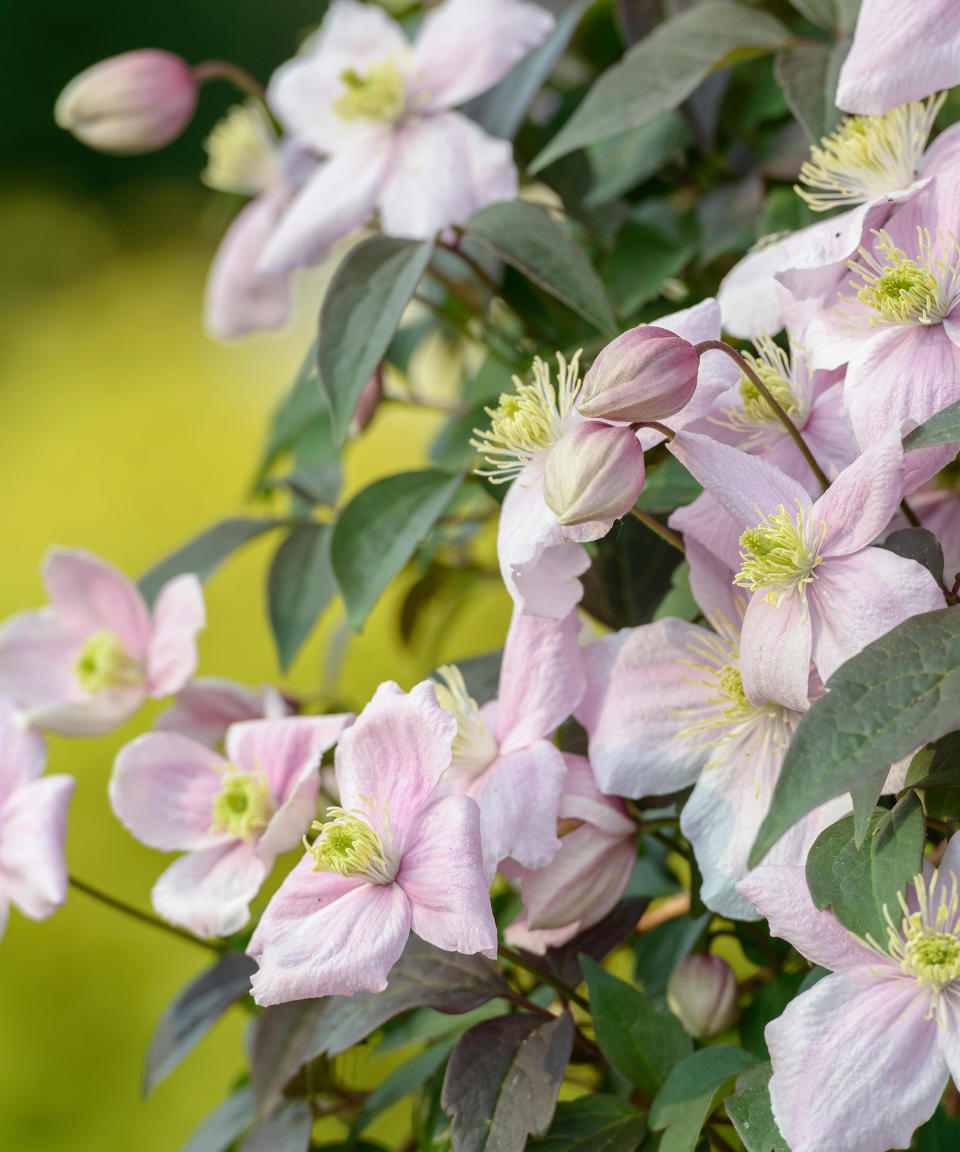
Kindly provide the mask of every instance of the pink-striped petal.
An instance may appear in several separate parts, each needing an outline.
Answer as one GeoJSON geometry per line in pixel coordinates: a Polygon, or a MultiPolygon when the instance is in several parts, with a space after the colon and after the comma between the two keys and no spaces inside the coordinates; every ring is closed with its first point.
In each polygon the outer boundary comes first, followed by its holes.
{"type": "Polygon", "coordinates": [[[741,635],[740,666],[743,688],[749,700],[759,705],[771,702],[802,712],[809,706],[808,692],[812,643],[812,607],[805,606],[798,591],[785,595],[776,604],[767,602],[764,591],[754,592],[744,617],[741,635]]]}
{"type": "Polygon", "coordinates": [[[152,625],[145,601],[134,583],[110,564],[82,549],[53,548],[48,551],[43,564],[43,576],[53,608],[68,628],[85,637],[101,631],[114,633],[132,656],[142,659],[146,657],[152,631],[152,625]]]}
{"type": "Polygon", "coordinates": [[[207,624],[202,589],[199,581],[194,574],[184,574],[172,580],[160,590],[153,611],[153,632],[147,658],[148,691],[152,697],[162,697],[175,693],[187,682],[196,670],[197,660],[196,635],[207,624]]]}
{"type": "Polygon", "coordinates": [[[2,899],[11,901],[26,915],[34,919],[44,919],[65,901],[67,886],[67,872],[64,854],[67,812],[76,782],[71,776],[51,775],[23,784],[0,808],[0,889],[3,893],[2,899]]]}
{"type": "Polygon", "coordinates": [[[257,894],[273,863],[272,856],[265,859],[254,844],[234,840],[224,844],[185,854],[172,863],[155,883],[151,895],[154,908],[164,919],[187,928],[200,937],[226,936],[240,930],[249,920],[249,903],[257,894]]]}

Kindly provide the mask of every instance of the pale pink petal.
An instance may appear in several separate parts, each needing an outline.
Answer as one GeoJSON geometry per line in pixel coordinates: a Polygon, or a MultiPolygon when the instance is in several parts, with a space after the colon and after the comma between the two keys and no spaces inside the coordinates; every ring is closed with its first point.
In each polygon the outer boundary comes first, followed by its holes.
{"type": "Polygon", "coordinates": [[[491,908],[488,882],[483,870],[479,811],[475,802],[464,795],[450,795],[437,800],[423,813],[415,837],[405,851],[396,882],[410,900],[411,929],[429,943],[446,950],[470,954],[480,952],[495,958],[497,949],[497,931],[491,908]]]}
{"type": "Polygon", "coordinates": [[[960,996],[952,988],[946,990],[940,999],[938,1007],[938,1037],[940,1052],[955,1083],[960,1079],[960,996]]]}
{"type": "Polygon", "coordinates": [[[153,611],[154,628],[147,659],[148,690],[151,696],[162,697],[176,693],[194,673],[197,663],[196,634],[207,625],[202,588],[199,581],[194,574],[184,574],[172,580],[160,590],[153,611]]]}
{"type": "Polygon", "coordinates": [[[669,518],[668,525],[683,534],[685,544],[695,543],[701,546],[699,555],[695,559],[688,556],[691,566],[691,583],[698,603],[706,614],[718,609],[734,620],[732,596],[740,595],[732,585],[734,573],[738,571],[742,562],[739,543],[742,527],[710,493],[704,491],[692,503],[676,510],[669,518]]]}
{"type": "Polygon", "coordinates": [[[813,630],[812,658],[822,679],[825,683],[839,666],[908,617],[945,607],[943,596],[933,576],[920,564],[881,548],[868,548],[851,556],[831,558],[818,568],[816,578],[808,593],[813,630]]]}
{"type": "Polygon", "coordinates": [[[85,641],[85,634],[72,629],[52,610],[48,608],[19,614],[5,621],[0,630],[0,690],[23,707],[36,707],[74,698],[88,698],[79,687],[73,669],[85,641]]]}
{"type": "Polygon", "coordinates": [[[892,978],[867,965],[823,978],[811,989],[791,1002],[781,1017],[767,1025],[765,1034],[774,1069],[769,1088],[774,1117],[792,1152],[878,1152],[909,1146],[913,1131],[933,1114],[947,1081],[947,1067],[937,1047],[937,1020],[926,1017],[926,1000],[912,980],[892,978]]]}
{"type": "Polygon", "coordinates": [[[102,631],[109,631],[115,634],[130,654],[138,658],[146,657],[152,631],[152,625],[146,604],[136,585],[110,564],[82,549],[53,548],[48,551],[43,564],[43,576],[53,608],[68,628],[86,636],[102,631]]]}
{"type": "Polygon", "coordinates": [[[391,161],[393,141],[390,136],[364,146],[353,146],[338,152],[319,167],[300,191],[280,220],[263,249],[257,268],[261,273],[278,273],[295,267],[320,262],[336,241],[363,225],[372,215],[385,174],[391,161]]]}
{"type": "Polygon", "coordinates": [[[120,726],[136,712],[145,700],[145,694],[141,687],[132,687],[127,689],[103,690],[85,699],[58,704],[41,705],[26,708],[21,715],[23,722],[38,729],[66,736],[85,736],[100,735],[111,731],[120,726]]]}
{"type": "Polygon", "coordinates": [[[263,694],[233,681],[217,678],[197,678],[186,685],[177,695],[174,705],[161,713],[154,722],[154,730],[176,732],[209,747],[214,747],[223,740],[230,725],[237,722],[262,718],[266,713],[263,694]]]}
{"type": "Polygon", "coordinates": [[[127,744],[117,756],[109,786],[109,796],[115,814],[134,836],[149,846],[163,850],[194,850],[220,845],[231,838],[213,828],[213,801],[222,788],[222,774],[228,765],[221,757],[207,748],[175,733],[148,733],[127,744]]]}
{"type": "Polygon", "coordinates": [[[517,176],[510,143],[492,137],[464,116],[451,112],[412,120],[401,127],[396,135],[393,159],[377,199],[382,229],[386,234],[427,239],[453,224],[462,223],[481,208],[496,202],[512,200],[516,196],[517,176]]]}
{"type": "Polygon", "coordinates": [[[931,177],[948,171],[960,163],[960,125],[952,124],[941,132],[925,151],[920,166],[920,172],[925,176],[931,177]]]}
{"type": "Polygon", "coordinates": [[[462,103],[496,84],[513,66],[546,38],[554,24],[553,16],[538,5],[520,0],[446,0],[426,15],[415,42],[411,70],[431,109],[449,108],[462,103]]]}
{"type": "Polygon", "coordinates": [[[808,609],[797,592],[786,594],[776,605],[767,601],[764,591],[754,592],[744,617],[741,635],[740,668],[744,690],[748,698],[756,704],[775,702],[797,711],[805,711],[808,706],[809,673],[812,643],[812,608],[808,609]]]}
{"type": "Polygon", "coordinates": [[[227,843],[183,855],[163,872],[153,887],[151,895],[154,908],[164,919],[187,928],[200,937],[226,936],[240,930],[249,920],[249,903],[258,892],[273,863],[273,857],[262,858],[254,844],[233,840],[227,843]]]}
{"type": "Polygon", "coordinates": [[[205,324],[209,332],[224,339],[236,338],[255,331],[281,328],[289,319],[291,307],[290,272],[260,272],[258,266],[261,255],[287,205],[290,195],[286,187],[277,187],[269,190],[246,205],[231,223],[220,244],[208,275],[204,309],[205,324]]]}
{"type": "Polygon", "coordinates": [[[352,727],[343,732],[336,752],[336,765],[342,808],[365,811],[368,798],[388,808],[391,829],[400,846],[406,831],[431,799],[438,783],[451,760],[451,745],[457,730],[456,718],[437,704],[433,683],[425,680],[405,694],[393,681],[381,684],[352,727]]]}
{"type": "Polygon", "coordinates": [[[43,738],[20,723],[17,718],[18,713],[13,701],[0,695],[0,810],[8,796],[42,774],[46,763],[46,747],[43,738]]]}
{"type": "Polygon", "coordinates": [[[700,643],[712,641],[712,633],[671,617],[652,624],[623,630],[587,646],[583,654],[587,691],[574,714],[590,735],[590,760],[601,792],[632,797],[668,794],[693,783],[709,754],[696,739],[684,740],[679,734],[699,721],[717,716],[713,685],[701,680],[691,666],[700,643]]]}
{"type": "Polygon", "coordinates": [[[65,901],[67,886],[67,871],[64,856],[67,812],[76,782],[71,776],[51,775],[26,783],[8,798],[0,810],[0,883],[4,901],[11,901],[26,915],[34,919],[44,919],[65,901]]]}
{"type": "Polygon", "coordinates": [[[502,756],[550,736],[570,716],[582,696],[584,685],[578,638],[580,625],[576,610],[559,620],[523,614],[515,608],[505,643],[498,690],[497,736],[502,756]]]}
{"type": "Polygon", "coordinates": [[[566,770],[563,794],[561,798],[559,815],[561,820],[570,819],[587,822],[606,835],[614,837],[633,837],[636,831],[636,824],[626,813],[626,806],[620,798],[602,793],[598,788],[593,770],[588,759],[583,756],[563,753],[566,770]]]}
{"type": "Polygon", "coordinates": [[[250,947],[261,967],[252,980],[254,999],[261,1005],[332,995],[350,995],[358,991],[380,992],[387,986],[388,973],[401,954],[410,934],[411,914],[409,898],[397,884],[376,885],[309,869],[310,857],[306,857],[289,876],[266,911],[250,947]],[[279,910],[313,907],[309,914],[291,917],[270,911],[279,898],[279,910]],[[296,895],[283,894],[289,886],[296,895]]]}
{"type": "Polygon", "coordinates": [[[821,551],[823,558],[848,555],[869,545],[887,528],[902,499],[903,451],[899,430],[894,430],[870,447],[843,471],[813,506],[812,517],[815,523],[825,522],[826,533],[821,551]]]}
{"type": "Polygon", "coordinates": [[[927,0],[906,6],[896,0],[863,0],[851,49],[840,72],[837,94],[837,106],[851,112],[880,114],[897,105],[921,99],[937,91],[960,83],[960,12],[953,0],[927,0]]]}
{"type": "MultiPolygon", "coordinates": [[[[712,298],[708,298],[693,306],[668,314],[650,322],[654,326],[664,328],[694,344],[708,340],[721,339],[721,309],[718,301],[712,298]]],[[[721,356],[724,361],[729,360],[724,354],[717,354],[719,364],[721,356]]],[[[707,357],[712,357],[715,353],[708,353],[707,357]]]]}
{"type": "Polygon", "coordinates": [[[504,942],[513,947],[521,949],[535,955],[544,955],[550,947],[561,947],[576,936],[580,930],[580,922],[574,922],[557,929],[529,929],[525,913],[512,922],[504,931],[504,942]]]}
{"type": "MultiPolygon", "coordinates": [[[[815,458],[829,478],[833,479],[857,458],[859,451],[844,409],[842,381],[819,394],[813,402],[807,422],[803,428],[803,436],[815,458]]],[[[792,445],[796,456],[805,470],[804,475],[810,475],[809,466],[802,459],[790,440],[785,437],[783,443],[792,445]]],[[[827,375],[818,371],[815,376],[827,375]]]]}

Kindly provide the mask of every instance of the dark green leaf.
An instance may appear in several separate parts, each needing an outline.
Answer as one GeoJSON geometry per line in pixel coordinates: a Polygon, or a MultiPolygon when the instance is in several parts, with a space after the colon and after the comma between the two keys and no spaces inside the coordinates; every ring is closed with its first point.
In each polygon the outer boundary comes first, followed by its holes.
{"type": "Polygon", "coordinates": [[[375,1117],[405,1096],[419,1089],[444,1063],[456,1042],[456,1037],[450,1037],[419,1052],[393,1071],[373,1089],[354,1118],[351,1127],[351,1133],[357,1134],[363,1131],[375,1117]]]}
{"type": "Polygon", "coordinates": [[[159,562],[140,579],[139,588],[150,605],[164,584],[182,573],[195,573],[201,581],[207,579],[225,559],[245,544],[263,534],[283,525],[286,521],[279,519],[232,518],[217,523],[159,562]]]}
{"type": "Polygon", "coordinates": [[[700,495],[702,488],[683,465],[674,456],[667,456],[662,462],[651,468],[647,474],[644,487],[638,500],[639,506],[648,512],[667,512],[690,503],[700,495]]]}
{"type": "Polygon", "coordinates": [[[911,1148],[916,1152],[955,1152],[960,1146],[960,1118],[949,1115],[940,1106],[929,1121],[916,1131],[911,1148]]]}
{"type": "Polygon", "coordinates": [[[567,124],[535,160],[530,169],[535,172],[569,152],[645,124],[664,111],[678,107],[710,73],[728,65],[789,46],[792,35],[785,26],[767,13],[728,0],[707,0],[661,23],[651,34],[632,48],[621,62],[600,76],[567,124]]]}
{"type": "Polygon", "coordinates": [[[460,661],[458,665],[470,695],[481,705],[496,698],[498,692],[503,650],[498,650],[460,661]]]}
{"type": "Polygon", "coordinates": [[[926,529],[915,527],[911,527],[891,532],[880,546],[898,555],[915,561],[927,569],[937,581],[942,583],[944,572],[944,560],[942,547],[934,534],[926,529]]]}
{"type": "Polygon", "coordinates": [[[728,1114],[747,1152],[790,1152],[788,1145],[781,1135],[773,1118],[767,1085],[772,1072],[770,1063],[751,1066],[739,1076],[734,1093],[727,1097],[725,1105],[728,1114]]]}
{"type": "Polygon", "coordinates": [[[626,1100],[610,1095],[590,1094],[571,1101],[558,1104],[553,1122],[545,1136],[528,1143],[529,1152],[634,1152],[640,1146],[647,1129],[645,1117],[626,1100]]]}
{"type": "Polygon", "coordinates": [[[611,975],[585,956],[581,962],[590,992],[590,1003],[599,1046],[607,1058],[620,1073],[650,1095],[656,1095],[674,1066],[691,1054],[692,1044],[677,1018],[665,1010],[658,1010],[643,992],[611,975]]]}
{"type": "Polygon", "coordinates": [[[285,673],[336,589],[330,559],[330,545],[331,529],[329,525],[307,522],[296,526],[277,551],[270,568],[267,593],[270,620],[281,668],[285,673]]]}
{"type": "Polygon", "coordinates": [[[900,893],[920,870],[925,839],[925,825],[923,811],[916,794],[911,791],[890,812],[879,808],[872,815],[864,844],[858,850],[854,837],[853,816],[847,816],[821,833],[811,848],[806,862],[806,878],[812,899],[818,908],[831,907],[837,920],[853,934],[863,937],[870,935],[878,942],[886,940],[885,906],[895,913],[900,893]]]}
{"type": "Polygon", "coordinates": [[[646,124],[620,136],[601,141],[589,149],[588,158],[594,177],[592,186],[584,201],[585,208],[594,208],[610,203],[636,187],[659,170],[670,158],[683,150],[691,141],[690,132],[681,114],[675,110],[668,110],[646,124]]]}
{"type": "Polygon", "coordinates": [[[742,1046],[760,1059],[766,1060],[769,1056],[764,1034],[766,1025],[772,1020],[780,1016],[794,997],[799,994],[799,988],[804,975],[800,972],[786,972],[778,975],[775,979],[759,988],[748,1005],[741,1010],[738,1026],[742,1046]]]}
{"type": "Polygon", "coordinates": [[[527,1014],[506,1015],[479,1024],[461,1037],[449,1060],[442,1093],[442,1107],[450,1117],[453,1152],[523,1152],[528,1136],[544,1133],[551,1123],[572,1047],[574,1032],[572,1017],[566,1012],[548,1022],[527,1014]]]}
{"type": "Polygon", "coordinates": [[[168,1007],[158,1022],[147,1053],[144,1077],[144,1093],[149,1094],[158,1083],[175,1068],[208,1032],[227,1009],[246,995],[250,988],[250,979],[257,966],[247,955],[236,952],[226,952],[215,964],[187,986],[168,1007]]]}
{"type": "Polygon", "coordinates": [[[603,285],[589,260],[562,225],[553,219],[547,211],[535,205],[517,200],[491,205],[474,214],[463,227],[467,235],[483,242],[507,263],[608,335],[617,332],[617,323],[603,285]]]}
{"type": "Polygon", "coordinates": [[[316,1035],[322,1027],[323,1011],[327,1001],[318,999],[306,999],[267,1007],[257,1018],[253,1030],[250,1059],[251,1069],[251,1087],[258,1117],[263,1117],[269,1114],[280,1098],[284,1087],[301,1066],[318,1054],[316,1035]]]}
{"type": "Polygon", "coordinates": [[[698,202],[696,212],[701,235],[700,261],[705,264],[724,253],[746,251],[755,239],[756,221],[762,210],[764,202],[764,184],[758,175],[752,174],[736,182],[719,185],[702,194],[698,202]]]}
{"type": "Polygon", "coordinates": [[[486,401],[471,407],[465,412],[454,416],[445,424],[430,448],[429,455],[431,461],[441,468],[449,470],[456,470],[467,467],[477,456],[477,450],[471,446],[470,441],[474,436],[475,429],[489,424],[489,417],[484,409],[489,406],[486,401]]]}
{"type": "Polygon", "coordinates": [[[693,255],[693,247],[653,224],[642,222],[631,222],[621,229],[615,246],[603,263],[604,276],[619,313],[630,317],[646,303],[657,296],[666,280],[679,274],[693,255]]]}
{"type": "Polygon", "coordinates": [[[949,734],[917,753],[911,762],[905,782],[907,787],[930,788],[940,787],[945,788],[960,787],[960,731],[949,734]]]}
{"type": "Polygon", "coordinates": [[[316,422],[330,427],[330,411],[321,389],[316,364],[317,346],[314,342],[290,390],[274,411],[270,432],[257,473],[255,487],[259,486],[266,475],[284,452],[290,451],[300,434],[316,422]]]}
{"type": "Polygon", "coordinates": [[[831,45],[810,43],[777,56],[775,62],[775,74],[790,108],[812,142],[817,143],[835,130],[844,115],[836,106],[835,100],[839,72],[849,44],[831,45]]]}
{"type": "Polygon", "coordinates": [[[252,1123],[254,1116],[254,1108],[252,1094],[248,1087],[243,1087],[230,1096],[198,1125],[180,1152],[226,1152],[245,1129],[252,1123]]]}
{"type": "Polygon", "coordinates": [[[907,435],[904,440],[904,449],[910,451],[922,448],[960,444],[960,401],[957,401],[934,415],[907,435]]]}
{"type": "Polygon", "coordinates": [[[650,1127],[655,1130],[666,1130],[660,1145],[660,1152],[693,1152],[716,1093],[728,1081],[756,1062],[756,1057],[740,1048],[728,1045],[714,1045],[694,1053],[674,1068],[653,1102],[650,1114],[650,1127]]]}
{"type": "Polygon", "coordinates": [[[404,311],[429,263],[433,248],[432,243],[377,235],[352,249],[340,265],[327,291],[321,312],[318,345],[318,361],[321,384],[332,412],[334,434],[338,443],[344,440],[362,390],[382,359],[404,311]]]}
{"type": "Polygon", "coordinates": [[[786,755],[771,804],[749,857],[753,867],[786,830],[818,805],[874,777],[879,769],[907,756],[918,747],[956,729],[960,706],[960,606],[914,616],[887,633],[839,668],[827,683],[830,690],[802,717],[786,755]]]}
{"type": "Polygon", "coordinates": [[[396,474],[375,482],[354,496],[340,514],[334,526],[331,547],[333,570],[345,604],[349,623],[354,630],[360,629],[384,589],[410,558],[449,504],[461,482],[461,477],[435,469],[396,474]]]}
{"type": "Polygon", "coordinates": [[[672,572],[670,588],[654,613],[653,619],[658,620],[670,616],[691,621],[701,615],[701,609],[694,597],[690,584],[690,570],[688,562],[683,562],[672,572]]]}
{"type": "Polygon", "coordinates": [[[495,86],[463,106],[462,111],[494,136],[509,140],[514,138],[533,100],[553,70],[569,43],[583,14],[593,0],[574,0],[558,18],[550,35],[536,50],[526,56],[495,86]]]}
{"type": "Polygon", "coordinates": [[[280,1104],[272,1114],[256,1123],[247,1134],[240,1146],[239,1152],[307,1152],[314,1118],[306,1100],[287,1100],[280,1104]]]}

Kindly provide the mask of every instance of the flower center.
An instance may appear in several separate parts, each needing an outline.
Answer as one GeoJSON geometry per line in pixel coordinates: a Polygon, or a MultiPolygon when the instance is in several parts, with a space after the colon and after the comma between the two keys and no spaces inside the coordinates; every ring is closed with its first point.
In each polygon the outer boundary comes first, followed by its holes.
{"type": "Polygon", "coordinates": [[[853,206],[909,187],[916,177],[935,118],[947,95],[942,93],[922,102],[913,102],[896,107],[879,116],[848,116],[835,131],[812,147],[810,159],[802,165],[799,178],[806,188],[795,186],[795,190],[813,211],[825,211],[841,205],[853,206]]]}
{"type": "Polygon", "coordinates": [[[565,419],[573,407],[582,384],[579,374],[579,350],[568,363],[561,353],[556,354],[558,368],[556,386],[552,383],[549,365],[539,357],[534,358],[529,383],[513,376],[514,392],[502,394],[496,409],[486,408],[492,424],[488,430],[474,429],[475,438],[469,443],[480,452],[490,466],[489,470],[476,469],[477,475],[489,477],[492,483],[506,483],[513,479],[532,459],[555,443],[561,436],[565,419]]]}
{"type": "Polygon", "coordinates": [[[387,816],[386,807],[379,808],[374,801],[364,797],[369,815],[333,806],[327,810],[325,821],[314,821],[310,828],[319,834],[312,844],[304,843],[314,862],[314,870],[332,872],[348,877],[362,877],[373,883],[384,884],[392,883],[399,868],[399,860],[387,816]]]}
{"type": "Polygon", "coordinates": [[[826,524],[813,525],[811,508],[801,508],[796,514],[789,514],[782,504],[772,515],[763,517],[757,527],[744,531],[740,538],[742,567],[733,580],[735,584],[753,591],[763,588],[769,589],[765,600],[775,605],[791,592],[798,589],[805,600],[805,588],[814,578],[814,570],[823,561],[820,552],[826,532],[826,524]]]}
{"type": "Polygon", "coordinates": [[[860,248],[861,263],[847,263],[860,279],[850,281],[860,303],[872,309],[869,326],[913,324],[930,325],[940,323],[960,302],[960,248],[953,233],[932,232],[919,228],[915,259],[896,246],[885,231],[875,231],[879,256],[860,248]]]}
{"type": "Polygon", "coordinates": [[[203,143],[209,160],[201,176],[203,182],[214,189],[246,196],[257,196],[278,178],[278,140],[267,113],[258,102],[251,101],[245,104],[233,106],[215,126],[203,143]]]}
{"type": "Polygon", "coordinates": [[[106,690],[140,686],[145,681],[145,672],[142,662],[128,652],[117,635],[110,631],[105,630],[88,637],[74,665],[74,671],[81,688],[91,694],[106,690]]]}
{"type": "MultiPolygon", "coordinates": [[[[761,333],[754,338],[756,353],[741,352],[771,394],[798,427],[802,429],[806,425],[810,407],[804,384],[807,378],[805,353],[802,348],[791,343],[791,352],[784,351],[771,337],[761,333]]],[[[747,435],[748,443],[762,443],[774,430],[778,435],[784,430],[779,418],[768,400],[746,373],[742,373],[738,387],[741,405],[723,410],[724,419],[712,418],[713,422],[747,435]]]]}
{"type": "Polygon", "coordinates": [[[265,829],[274,813],[275,807],[264,772],[241,771],[230,766],[224,771],[221,789],[214,800],[212,814],[212,831],[226,833],[232,837],[246,841],[254,840],[265,829]]]}
{"type": "MultiPolygon", "coordinates": [[[[903,973],[913,977],[922,988],[938,993],[960,978],[960,897],[956,873],[950,872],[950,882],[941,886],[938,903],[934,907],[930,898],[937,885],[939,872],[934,872],[928,883],[920,873],[912,880],[920,911],[911,913],[902,892],[898,895],[903,918],[897,928],[888,909],[884,906],[888,935],[886,953],[899,962],[903,973]]],[[[877,951],[884,952],[871,937],[867,937],[867,943],[877,951]]]]}
{"type": "Polygon", "coordinates": [[[334,110],[345,121],[364,119],[385,123],[393,123],[400,119],[404,111],[406,99],[404,78],[394,59],[388,58],[370,65],[366,73],[362,74],[352,67],[347,69],[339,76],[345,88],[334,104],[334,110]]]}
{"type": "Polygon", "coordinates": [[[480,775],[496,758],[499,752],[499,747],[496,739],[484,720],[476,701],[470,696],[461,672],[456,666],[448,665],[436,669],[441,681],[435,684],[436,698],[441,707],[454,715],[458,723],[458,728],[452,744],[452,758],[447,775],[473,777],[480,775]]]}

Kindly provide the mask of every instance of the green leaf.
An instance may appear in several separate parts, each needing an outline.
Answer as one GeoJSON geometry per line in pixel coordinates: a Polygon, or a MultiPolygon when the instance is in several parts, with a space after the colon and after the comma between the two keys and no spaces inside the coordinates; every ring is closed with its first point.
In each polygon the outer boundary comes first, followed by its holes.
{"type": "Polygon", "coordinates": [[[295,528],[277,550],[270,568],[267,591],[270,622],[282,671],[286,672],[335,591],[335,583],[330,558],[330,525],[306,522],[295,528]]]}
{"type": "Polygon", "coordinates": [[[836,91],[840,68],[850,45],[843,43],[838,45],[818,44],[807,44],[776,56],[774,67],[776,79],[782,88],[789,107],[813,143],[819,143],[822,137],[829,135],[841,122],[843,114],[836,106],[836,91]]]}
{"type": "Polygon", "coordinates": [[[194,538],[151,568],[139,581],[139,588],[150,605],[160,590],[169,580],[184,573],[195,573],[201,581],[207,579],[226,558],[245,544],[265,533],[284,525],[286,520],[272,518],[230,518],[217,523],[194,538]]]}
{"type": "Polygon", "coordinates": [[[960,606],[912,616],[857,654],[834,673],[827,685],[830,690],[801,719],[785,757],[769,810],[750,853],[750,867],[755,866],[785,831],[820,804],[873,778],[880,768],[891,765],[924,744],[956,729],[960,708],[960,606]]]}
{"type": "Polygon", "coordinates": [[[864,843],[858,849],[854,836],[853,815],[848,815],[821,833],[811,847],[806,864],[806,879],[814,904],[821,909],[831,907],[837,920],[853,934],[884,942],[887,935],[885,907],[896,917],[899,896],[921,868],[925,838],[925,824],[922,805],[913,791],[906,794],[891,812],[877,808],[871,818],[864,843]]]}
{"type": "Polygon", "coordinates": [[[652,1096],[657,1093],[673,1068],[690,1054],[693,1045],[677,1018],[665,1010],[658,1010],[642,991],[614,977],[585,955],[581,962],[590,993],[590,1003],[596,1029],[597,1041],[604,1055],[622,1075],[652,1096]]]}
{"type": "Polygon", "coordinates": [[[923,448],[959,444],[960,440],[960,401],[957,401],[935,414],[905,437],[903,442],[906,452],[923,448]]]}
{"type": "Polygon", "coordinates": [[[591,209],[610,203],[636,187],[655,173],[673,156],[685,149],[691,141],[691,135],[683,116],[677,111],[672,109],[655,117],[648,123],[627,133],[599,142],[589,148],[587,156],[593,175],[592,187],[584,199],[584,206],[591,209]]]}
{"type": "Polygon", "coordinates": [[[955,1116],[948,1115],[941,1105],[928,1122],[916,1131],[911,1148],[916,1152],[955,1152],[960,1146],[960,1120],[955,1116]]]}
{"type": "Polygon", "coordinates": [[[611,1095],[592,1094],[558,1104],[553,1122],[546,1135],[528,1143],[529,1152],[635,1152],[642,1142],[647,1130],[645,1117],[626,1100],[611,1095]]]}
{"type": "Polygon", "coordinates": [[[623,315],[631,316],[645,304],[657,296],[666,280],[679,274],[690,260],[694,252],[693,246],[678,240],[661,228],[645,222],[630,222],[619,233],[616,244],[603,263],[604,276],[618,311],[623,315]]]}
{"type": "Polygon", "coordinates": [[[461,110],[495,137],[512,140],[520,127],[533,100],[551,73],[566,49],[584,12],[593,0],[574,0],[558,17],[551,33],[536,50],[526,56],[495,86],[467,103],[461,110]]]}
{"type": "Polygon", "coordinates": [[[302,1066],[316,1055],[316,1035],[326,1000],[306,999],[269,1006],[257,1017],[254,1024],[250,1049],[251,1088],[257,1116],[263,1117],[269,1114],[281,1097],[283,1088],[302,1066]]]}
{"type": "Polygon", "coordinates": [[[667,512],[690,503],[698,497],[702,491],[701,486],[675,457],[669,456],[647,472],[645,484],[638,500],[639,506],[648,512],[667,512]]]}
{"type": "Polygon", "coordinates": [[[590,262],[562,225],[555,221],[547,211],[535,205],[517,200],[491,205],[474,214],[463,227],[466,235],[481,241],[502,259],[606,334],[617,332],[617,322],[602,283],[590,262]]]}
{"type": "Polygon", "coordinates": [[[703,1125],[710,1111],[713,1098],[725,1083],[756,1062],[756,1057],[740,1048],[729,1045],[714,1045],[694,1053],[674,1068],[653,1102],[650,1113],[650,1127],[655,1130],[666,1130],[660,1145],[660,1152],[694,1152],[703,1125]]]}
{"type": "Polygon", "coordinates": [[[434,469],[392,475],[375,482],[354,496],[340,513],[333,530],[331,548],[333,570],[345,604],[350,627],[359,632],[376,602],[393,577],[399,572],[431,530],[453,497],[461,482],[461,476],[434,469]]]}
{"type": "Polygon", "coordinates": [[[911,762],[905,782],[906,787],[926,788],[943,787],[949,788],[960,787],[960,731],[949,734],[918,752],[911,762]]]}
{"type": "Polygon", "coordinates": [[[450,1130],[454,1152],[523,1152],[528,1136],[544,1133],[553,1119],[557,1097],[572,1049],[574,1026],[570,1013],[566,1012],[546,1022],[530,1014],[505,1015],[479,1024],[461,1037],[449,1060],[442,1090],[442,1108],[451,1118],[450,1130]]]}
{"type": "Polygon", "coordinates": [[[922,565],[934,576],[938,583],[942,583],[944,574],[944,559],[942,547],[934,534],[926,529],[915,527],[911,527],[891,532],[880,546],[902,557],[913,560],[922,565]]]}
{"type": "Polygon", "coordinates": [[[457,1037],[450,1037],[424,1049],[396,1068],[371,1091],[351,1123],[351,1135],[358,1135],[382,1112],[407,1095],[416,1091],[443,1065],[456,1042],[457,1037]]]}
{"type": "Polygon", "coordinates": [[[259,488],[265,476],[283,453],[290,450],[302,431],[316,421],[324,421],[330,425],[330,411],[321,389],[316,364],[317,346],[315,340],[289,391],[274,410],[270,431],[257,472],[254,487],[259,488]]]}
{"type": "Polygon", "coordinates": [[[256,964],[244,953],[226,952],[217,962],[189,984],[168,1007],[158,1022],[147,1053],[144,1077],[144,1094],[148,1095],[186,1056],[210,1030],[228,1008],[249,993],[251,976],[256,970],[256,964]]]}
{"type": "Polygon", "coordinates": [[[537,172],[565,154],[645,124],[661,113],[679,106],[712,72],[734,63],[788,47],[793,37],[788,29],[775,18],[762,11],[728,0],[706,0],[698,5],[667,20],[628,52],[622,61],[600,76],[567,124],[533,162],[531,171],[537,172]]]}
{"type": "Polygon", "coordinates": [[[249,1131],[240,1146],[239,1152],[306,1152],[314,1120],[307,1100],[285,1100],[268,1116],[256,1123],[249,1131]]]}
{"type": "Polygon", "coordinates": [[[233,1146],[235,1141],[253,1121],[254,1115],[253,1097],[249,1087],[243,1087],[232,1094],[201,1122],[183,1147],[181,1152],[224,1152],[233,1146]]]}
{"type": "Polygon", "coordinates": [[[746,1152],[791,1152],[773,1118],[769,1096],[768,1083],[773,1070],[768,1062],[750,1067],[739,1076],[734,1093],[726,1098],[725,1107],[737,1133],[744,1145],[746,1152]]]}
{"type": "Polygon", "coordinates": [[[317,353],[321,384],[332,412],[335,439],[342,444],[362,390],[380,362],[398,326],[403,313],[428,265],[433,249],[432,243],[377,235],[353,248],[340,264],[327,291],[321,311],[317,353]]]}

